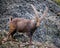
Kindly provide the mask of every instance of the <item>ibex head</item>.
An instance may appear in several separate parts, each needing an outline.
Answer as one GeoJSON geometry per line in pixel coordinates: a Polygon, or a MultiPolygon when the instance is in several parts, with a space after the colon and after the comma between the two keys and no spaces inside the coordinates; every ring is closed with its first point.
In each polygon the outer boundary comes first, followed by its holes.
{"type": "Polygon", "coordinates": [[[38,12],[35,8],[35,6],[31,4],[32,7],[35,13],[35,17],[34,22],[35,20],[36,24],[37,27],[41,25],[40,24],[41,20],[45,17],[48,11],[48,7],[46,7],[46,9],[40,19],[38,13],[38,12]]]}

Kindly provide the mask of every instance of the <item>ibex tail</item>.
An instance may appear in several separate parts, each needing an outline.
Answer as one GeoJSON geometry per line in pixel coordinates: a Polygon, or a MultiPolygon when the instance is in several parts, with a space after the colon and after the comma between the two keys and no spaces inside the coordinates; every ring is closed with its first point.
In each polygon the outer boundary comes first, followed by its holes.
{"type": "Polygon", "coordinates": [[[12,21],[13,17],[11,16],[10,15],[9,21],[12,21]]]}

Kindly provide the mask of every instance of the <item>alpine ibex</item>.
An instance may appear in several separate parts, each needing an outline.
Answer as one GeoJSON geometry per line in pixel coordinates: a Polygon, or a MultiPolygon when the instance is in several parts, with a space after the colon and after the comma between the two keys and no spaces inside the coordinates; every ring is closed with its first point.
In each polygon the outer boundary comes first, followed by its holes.
{"type": "Polygon", "coordinates": [[[30,42],[31,44],[32,36],[34,32],[40,25],[41,20],[44,18],[44,15],[45,17],[48,10],[47,6],[46,9],[44,12],[42,17],[40,18],[39,19],[38,13],[34,6],[34,5],[31,4],[31,6],[33,9],[35,13],[35,18],[31,20],[30,19],[18,18],[13,18],[15,19],[10,18],[9,29],[8,37],[10,37],[10,35],[13,39],[13,36],[17,31],[21,33],[26,33],[30,38],[30,42]]]}

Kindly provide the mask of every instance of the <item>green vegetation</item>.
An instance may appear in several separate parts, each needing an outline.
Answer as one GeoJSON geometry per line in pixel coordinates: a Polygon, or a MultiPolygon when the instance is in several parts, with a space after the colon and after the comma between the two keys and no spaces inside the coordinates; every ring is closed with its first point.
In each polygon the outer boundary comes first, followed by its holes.
{"type": "Polygon", "coordinates": [[[59,5],[60,5],[60,0],[52,0],[55,2],[59,5]]]}

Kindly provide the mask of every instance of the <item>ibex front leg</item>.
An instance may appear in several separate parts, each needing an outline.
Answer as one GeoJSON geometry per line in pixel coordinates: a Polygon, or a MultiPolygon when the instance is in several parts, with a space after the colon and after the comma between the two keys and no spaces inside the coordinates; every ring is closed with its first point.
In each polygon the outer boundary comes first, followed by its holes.
{"type": "Polygon", "coordinates": [[[29,44],[32,45],[32,38],[33,32],[29,32],[28,37],[29,35],[29,44]]]}

